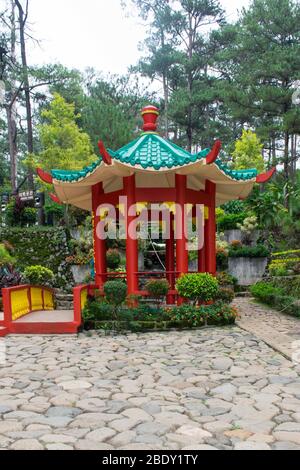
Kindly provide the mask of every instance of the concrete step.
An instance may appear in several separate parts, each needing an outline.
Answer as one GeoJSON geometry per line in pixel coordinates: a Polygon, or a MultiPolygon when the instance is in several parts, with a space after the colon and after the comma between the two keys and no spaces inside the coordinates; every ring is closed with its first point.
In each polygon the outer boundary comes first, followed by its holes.
{"type": "Polygon", "coordinates": [[[248,298],[252,297],[251,293],[248,291],[243,291],[245,292],[240,292],[236,294],[236,297],[239,298],[248,298]]]}
{"type": "Polygon", "coordinates": [[[57,301],[56,306],[57,310],[73,310],[74,307],[73,302],[67,301],[57,301]]]}
{"type": "Polygon", "coordinates": [[[72,302],[73,300],[73,295],[71,294],[57,293],[55,296],[56,300],[59,301],[68,301],[72,302]]]}

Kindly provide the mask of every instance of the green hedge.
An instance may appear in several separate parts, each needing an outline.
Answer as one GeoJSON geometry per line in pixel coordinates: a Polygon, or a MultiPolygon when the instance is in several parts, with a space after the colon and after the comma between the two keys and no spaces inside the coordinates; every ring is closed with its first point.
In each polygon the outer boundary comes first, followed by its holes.
{"type": "Polygon", "coordinates": [[[294,316],[300,318],[300,304],[299,300],[295,297],[290,295],[286,295],[286,291],[282,288],[276,287],[272,283],[264,282],[260,282],[255,285],[251,287],[251,294],[258,300],[286,314],[294,316]]]}
{"type": "Polygon", "coordinates": [[[118,313],[118,317],[117,321],[113,321],[113,307],[102,299],[89,299],[89,300],[83,312],[84,328],[87,330],[97,329],[106,330],[129,330],[134,331],[161,330],[173,328],[183,329],[184,328],[198,328],[207,325],[221,326],[234,324],[238,313],[235,309],[221,301],[219,301],[212,305],[197,307],[187,304],[185,304],[180,307],[172,307],[161,309],[146,305],[142,305],[132,309],[122,306],[118,313]]]}
{"type": "Polygon", "coordinates": [[[240,257],[249,258],[263,258],[268,257],[270,253],[268,249],[263,245],[258,245],[254,247],[245,246],[238,248],[231,248],[229,251],[229,257],[236,258],[240,257]]]}
{"type": "Polygon", "coordinates": [[[250,215],[246,212],[242,212],[242,213],[235,214],[231,214],[223,215],[225,216],[219,218],[218,223],[218,231],[223,232],[227,230],[234,230],[238,228],[238,224],[243,224],[245,219],[250,215]]]}
{"type": "Polygon", "coordinates": [[[67,233],[64,228],[31,227],[33,228],[4,228],[0,229],[0,241],[7,241],[14,247],[14,256],[16,259],[16,266],[20,271],[24,271],[28,267],[36,265],[40,265],[52,270],[56,278],[56,287],[65,287],[73,284],[73,280],[69,265],[66,261],[66,257],[70,256],[67,233]]]}

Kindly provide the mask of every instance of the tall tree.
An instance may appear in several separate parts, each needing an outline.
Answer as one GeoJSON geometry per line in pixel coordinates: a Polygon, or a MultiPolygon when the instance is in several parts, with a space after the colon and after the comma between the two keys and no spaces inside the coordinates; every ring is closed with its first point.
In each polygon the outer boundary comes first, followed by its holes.
{"type": "Polygon", "coordinates": [[[296,136],[300,131],[300,109],[293,104],[292,97],[294,89],[293,83],[300,78],[300,3],[292,0],[254,0],[248,10],[244,9],[238,22],[234,25],[225,26],[213,34],[219,41],[220,48],[216,58],[215,65],[223,79],[223,97],[230,113],[240,120],[242,126],[252,127],[263,140],[270,164],[283,163],[285,177],[287,181],[295,174],[296,160],[298,156],[296,136]]]}
{"type": "MultiPolygon", "coordinates": [[[[24,8],[19,0],[14,0],[18,11],[19,32],[20,38],[21,57],[22,65],[22,80],[24,84],[24,89],[26,108],[27,132],[27,145],[28,153],[31,154],[34,152],[34,147],[32,116],[32,111],[30,91],[29,75],[27,61],[26,44],[25,29],[28,17],[29,9],[29,0],[26,0],[25,6],[24,8]]],[[[33,174],[31,170],[29,170],[28,178],[29,186],[33,189],[34,184],[33,179],[33,174]]]]}

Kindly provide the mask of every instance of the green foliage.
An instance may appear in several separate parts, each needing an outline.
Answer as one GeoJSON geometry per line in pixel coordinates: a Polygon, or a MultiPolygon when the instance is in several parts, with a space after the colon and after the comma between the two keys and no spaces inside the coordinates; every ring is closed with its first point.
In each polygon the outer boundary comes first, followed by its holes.
{"type": "Polygon", "coordinates": [[[177,282],[176,287],[180,296],[187,299],[194,301],[209,302],[216,298],[219,289],[219,285],[217,279],[210,274],[202,273],[195,274],[190,274],[184,275],[179,278],[177,282]]]}
{"type": "Polygon", "coordinates": [[[121,330],[130,330],[136,332],[150,330],[164,330],[170,328],[183,328],[202,327],[208,325],[230,325],[234,324],[237,317],[237,311],[233,308],[221,301],[216,302],[214,305],[197,307],[185,304],[180,307],[169,307],[165,309],[158,309],[148,305],[140,305],[136,308],[130,309],[126,307],[120,307],[118,314],[118,322],[115,321],[113,306],[108,304],[105,300],[96,298],[91,298],[87,303],[83,313],[84,324],[86,329],[121,330]]]}
{"type": "Polygon", "coordinates": [[[98,160],[97,156],[93,153],[93,150],[89,136],[81,130],[79,128],[76,122],[79,117],[75,112],[75,106],[65,101],[59,94],[55,93],[52,101],[48,109],[42,111],[42,117],[44,122],[40,127],[40,135],[42,150],[38,155],[32,157],[32,162],[28,162],[49,171],[53,169],[74,170],[79,170],[93,162],[98,160]]]}
{"type": "Polygon", "coordinates": [[[158,298],[166,296],[170,288],[170,286],[167,280],[163,279],[151,279],[145,284],[145,289],[149,292],[150,296],[154,298],[158,298]]]}
{"type": "Polygon", "coordinates": [[[49,269],[42,266],[31,266],[26,268],[23,275],[24,277],[24,282],[31,285],[36,286],[48,286],[52,287],[53,286],[55,277],[53,271],[49,269]]]}
{"type": "Polygon", "coordinates": [[[237,317],[237,311],[233,308],[226,304],[218,300],[215,304],[207,306],[196,307],[189,305],[183,305],[179,307],[175,307],[170,313],[172,319],[178,321],[186,322],[188,326],[197,327],[207,325],[227,325],[234,324],[237,317]]]}
{"type": "Polygon", "coordinates": [[[46,228],[35,227],[31,228],[6,228],[0,229],[0,240],[7,240],[14,248],[14,257],[16,260],[16,264],[21,271],[24,271],[26,267],[37,265],[45,266],[54,272],[56,279],[55,283],[56,287],[63,287],[73,284],[73,279],[66,259],[70,254],[67,240],[68,236],[66,232],[63,228],[46,228]]]}
{"type": "Polygon", "coordinates": [[[7,206],[5,214],[5,221],[8,226],[13,227],[21,226],[22,227],[32,226],[36,223],[37,215],[37,210],[34,208],[24,206],[26,205],[18,198],[13,198],[7,206]]]}
{"type": "Polygon", "coordinates": [[[217,300],[219,300],[227,304],[228,304],[232,303],[235,297],[235,294],[233,289],[222,287],[222,289],[221,287],[217,296],[217,300]]]}
{"type": "Polygon", "coordinates": [[[246,208],[245,201],[238,200],[234,200],[232,201],[231,201],[222,206],[222,208],[228,216],[228,214],[239,214],[245,212],[246,212],[246,208]]]}
{"type": "Polygon", "coordinates": [[[242,257],[247,258],[261,258],[268,257],[270,254],[269,250],[263,245],[258,245],[254,247],[246,246],[244,246],[240,248],[231,248],[229,252],[229,257],[236,258],[242,257]]]}
{"type": "Polygon", "coordinates": [[[237,279],[226,272],[221,272],[217,274],[217,279],[220,287],[236,286],[238,284],[238,280],[237,279]]]}
{"type": "Polygon", "coordinates": [[[269,283],[264,282],[260,282],[256,284],[252,286],[251,285],[250,291],[253,296],[258,299],[265,302],[270,300],[273,296],[277,296],[284,295],[284,291],[281,289],[277,287],[275,287],[269,283]]]}
{"type": "MultiPolygon", "coordinates": [[[[294,293],[294,296],[288,294],[287,296],[288,292],[283,288],[274,286],[273,283],[261,282],[251,287],[251,292],[254,297],[265,304],[269,305],[283,313],[286,314],[298,317],[300,317],[300,306],[298,298],[294,293]]],[[[299,292],[298,290],[297,296],[299,296],[299,292]]]]}
{"type": "Polygon", "coordinates": [[[263,146],[255,133],[251,131],[243,130],[242,137],[236,141],[235,145],[235,149],[233,153],[233,158],[234,168],[242,170],[245,169],[256,168],[260,173],[265,170],[265,166],[264,161],[262,154],[263,146]]]}
{"type": "Polygon", "coordinates": [[[15,262],[15,260],[11,255],[4,244],[1,243],[0,246],[0,268],[6,265],[13,265],[15,262]]]}
{"type": "Polygon", "coordinates": [[[113,270],[116,269],[120,266],[121,262],[121,257],[119,251],[115,249],[109,249],[106,256],[107,262],[107,266],[108,268],[113,270]]]}
{"type": "Polygon", "coordinates": [[[126,299],[127,295],[127,287],[125,283],[121,281],[109,281],[105,283],[104,288],[104,293],[106,297],[106,300],[114,306],[117,307],[124,303],[126,299]]]}
{"type": "Polygon", "coordinates": [[[221,233],[227,230],[233,230],[238,229],[238,224],[243,224],[245,219],[249,216],[247,212],[240,212],[242,213],[232,214],[227,214],[222,217],[218,220],[218,229],[221,233]]]}

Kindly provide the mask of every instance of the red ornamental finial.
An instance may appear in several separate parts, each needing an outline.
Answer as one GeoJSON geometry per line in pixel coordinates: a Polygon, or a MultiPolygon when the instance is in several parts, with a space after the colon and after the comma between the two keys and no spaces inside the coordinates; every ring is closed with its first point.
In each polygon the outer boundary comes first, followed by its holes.
{"type": "Polygon", "coordinates": [[[142,110],[142,116],[144,121],[143,130],[146,132],[156,132],[157,128],[157,120],[159,116],[159,111],[157,107],[151,105],[146,107],[142,110]]]}

